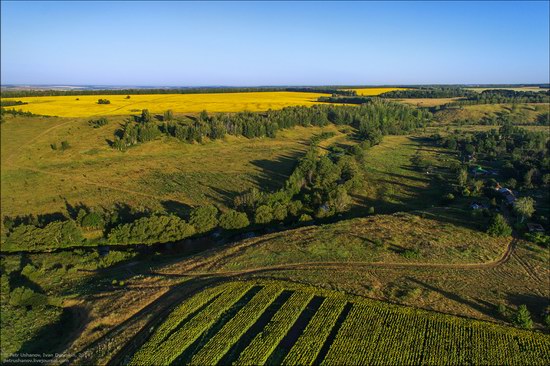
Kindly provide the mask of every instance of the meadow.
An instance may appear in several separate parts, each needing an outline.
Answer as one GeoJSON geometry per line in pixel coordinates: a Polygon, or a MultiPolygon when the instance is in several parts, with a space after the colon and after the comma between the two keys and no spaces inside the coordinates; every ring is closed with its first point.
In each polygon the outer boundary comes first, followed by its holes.
{"type": "Polygon", "coordinates": [[[398,213],[391,215],[374,215],[370,217],[345,220],[336,223],[296,229],[282,234],[274,234],[242,242],[227,251],[211,257],[211,261],[197,268],[197,271],[211,272],[224,271],[247,270],[285,264],[324,263],[328,262],[345,264],[392,263],[412,264],[416,263],[457,264],[478,264],[496,262],[506,251],[510,238],[495,238],[471,228],[461,226],[455,222],[444,222],[418,214],[398,213]]]}
{"type": "Polygon", "coordinates": [[[315,100],[326,94],[303,92],[282,92],[213,93],[201,94],[150,94],[130,95],[129,99],[124,95],[97,95],[3,98],[2,100],[15,100],[29,103],[14,108],[42,115],[65,117],[84,117],[134,114],[148,108],[151,113],[161,114],[165,111],[171,109],[174,113],[187,114],[195,114],[205,110],[211,113],[249,111],[265,111],[269,109],[281,109],[287,106],[320,104],[315,100]],[[98,104],[99,99],[108,99],[111,104],[98,104]]]}
{"type": "Polygon", "coordinates": [[[178,363],[194,365],[219,364],[251,365],[264,364],[442,364],[456,365],[469,364],[487,364],[544,365],[550,361],[550,336],[497,325],[382,303],[339,293],[286,282],[260,281],[231,282],[200,292],[177,307],[132,356],[129,365],[178,363]]]}
{"type": "Polygon", "coordinates": [[[296,159],[306,150],[311,136],[322,131],[331,131],[341,135],[333,125],[324,128],[310,127],[298,127],[280,132],[277,138],[264,138],[248,139],[244,137],[226,136],[224,140],[211,141],[203,144],[186,144],[169,137],[137,146],[125,152],[116,151],[106,143],[123,122],[123,117],[111,117],[108,125],[97,129],[90,127],[86,118],[56,118],[16,117],[1,124],[2,160],[2,203],[3,215],[42,214],[65,211],[67,205],[83,204],[90,207],[109,207],[116,203],[124,203],[136,208],[148,208],[154,210],[185,210],[189,207],[210,203],[226,207],[239,192],[254,187],[266,190],[279,188],[294,168],[296,159]],[[65,151],[53,150],[50,145],[67,139],[71,147],[65,151]]]}

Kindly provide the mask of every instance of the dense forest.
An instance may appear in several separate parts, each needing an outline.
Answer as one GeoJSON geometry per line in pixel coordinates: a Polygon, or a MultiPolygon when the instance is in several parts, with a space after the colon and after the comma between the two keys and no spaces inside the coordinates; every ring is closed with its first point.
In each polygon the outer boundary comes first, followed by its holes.
{"type": "Polygon", "coordinates": [[[354,95],[357,93],[352,90],[346,90],[335,87],[190,87],[186,88],[143,88],[135,89],[131,88],[119,89],[107,89],[49,90],[2,90],[1,94],[2,98],[30,97],[51,96],[69,96],[92,95],[123,95],[156,94],[192,94],[215,93],[231,93],[254,92],[266,92],[281,91],[302,92],[321,93],[345,95],[354,95]]]}
{"type": "Polygon", "coordinates": [[[457,100],[449,105],[463,105],[484,104],[521,103],[550,103],[550,90],[536,92],[530,91],[518,91],[503,89],[495,89],[493,90],[486,90],[480,93],[476,93],[473,95],[469,96],[465,99],[457,100]]]}
{"type": "Polygon", "coordinates": [[[385,98],[443,98],[466,97],[473,97],[479,93],[473,91],[461,88],[455,87],[432,87],[428,88],[423,87],[416,89],[396,90],[384,93],[383,93],[378,97],[385,98]]]}

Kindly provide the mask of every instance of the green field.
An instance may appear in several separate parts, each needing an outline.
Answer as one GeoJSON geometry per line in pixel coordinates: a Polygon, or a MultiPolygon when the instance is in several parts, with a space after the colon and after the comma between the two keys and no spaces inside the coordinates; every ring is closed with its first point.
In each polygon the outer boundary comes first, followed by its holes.
{"type": "Polygon", "coordinates": [[[95,129],[90,127],[87,119],[16,117],[1,124],[2,160],[2,215],[45,214],[65,211],[67,203],[71,205],[83,204],[90,207],[110,207],[116,203],[126,204],[133,207],[157,210],[185,209],[190,206],[212,203],[224,207],[240,192],[252,187],[270,190],[278,188],[294,168],[296,160],[308,147],[307,142],[312,135],[326,130],[337,132],[334,126],[305,128],[299,127],[280,132],[276,139],[267,138],[249,139],[243,137],[227,136],[223,141],[212,141],[202,144],[186,144],[167,137],[121,152],[109,147],[105,140],[110,139],[124,118],[112,118],[106,127],[95,129]],[[53,151],[49,144],[67,140],[71,146],[67,151],[53,151]]]}
{"type": "Polygon", "coordinates": [[[291,283],[258,280],[245,282],[232,282],[202,291],[176,308],[132,356],[130,365],[155,364],[188,364],[195,365],[218,364],[255,365],[262,364],[322,364],[331,365],[354,364],[493,364],[544,365],[550,362],[550,336],[497,325],[381,303],[343,294],[291,283]]]}

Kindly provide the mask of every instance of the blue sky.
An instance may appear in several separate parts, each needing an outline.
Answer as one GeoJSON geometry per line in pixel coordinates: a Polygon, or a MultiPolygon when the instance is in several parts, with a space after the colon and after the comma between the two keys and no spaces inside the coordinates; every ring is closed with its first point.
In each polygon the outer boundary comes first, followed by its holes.
{"type": "Polygon", "coordinates": [[[215,2],[2,2],[1,29],[1,84],[60,84],[196,86],[201,85],[323,85],[330,84],[371,85],[450,83],[549,83],[549,2],[215,2]]]}

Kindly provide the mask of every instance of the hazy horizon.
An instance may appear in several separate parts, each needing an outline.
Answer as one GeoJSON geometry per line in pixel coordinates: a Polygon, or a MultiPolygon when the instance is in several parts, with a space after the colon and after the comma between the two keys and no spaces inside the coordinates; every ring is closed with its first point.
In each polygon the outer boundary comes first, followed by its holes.
{"type": "Polygon", "coordinates": [[[549,2],[350,2],[346,3],[324,2],[203,2],[20,2],[2,1],[1,50],[1,85],[26,85],[183,86],[242,86],[365,85],[544,84],[549,82],[549,2]]]}

